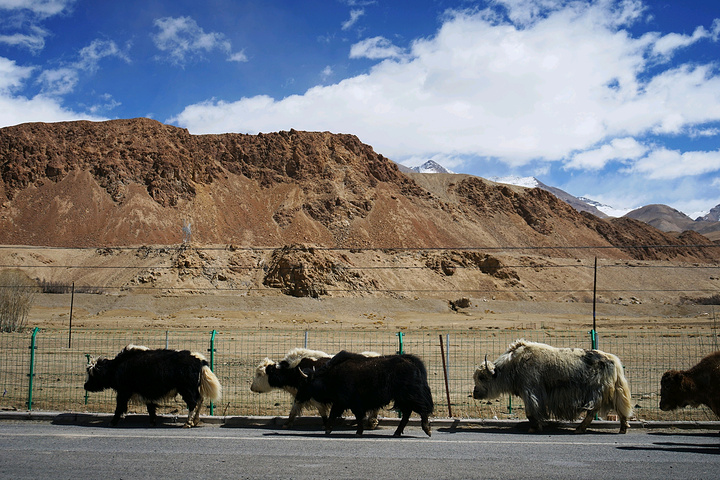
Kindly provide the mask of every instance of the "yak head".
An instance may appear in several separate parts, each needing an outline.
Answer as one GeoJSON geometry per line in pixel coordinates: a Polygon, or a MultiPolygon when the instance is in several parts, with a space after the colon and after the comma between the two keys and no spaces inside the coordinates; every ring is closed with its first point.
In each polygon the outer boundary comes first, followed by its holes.
{"type": "Polygon", "coordinates": [[[100,357],[96,359],[89,359],[87,367],[86,366],[87,376],[86,381],[84,385],[84,389],[91,392],[98,392],[111,387],[110,360],[104,357],[100,357]]]}
{"type": "Polygon", "coordinates": [[[276,366],[276,363],[270,359],[266,357],[256,368],[255,376],[250,387],[251,391],[258,393],[267,393],[273,389],[269,382],[268,373],[272,373],[276,366]]]}
{"type": "Polygon", "coordinates": [[[688,394],[691,389],[688,385],[689,381],[683,373],[675,370],[671,370],[664,373],[661,379],[661,387],[660,410],[667,411],[687,406],[690,402],[688,400],[688,394]]]}
{"type": "Polygon", "coordinates": [[[484,364],[480,365],[476,370],[473,376],[475,385],[474,387],[472,396],[476,399],[486,399],[495,397],[493,385],[494,385],[497,374],[494,363],[488,361],[486,355],[484,364]]]}

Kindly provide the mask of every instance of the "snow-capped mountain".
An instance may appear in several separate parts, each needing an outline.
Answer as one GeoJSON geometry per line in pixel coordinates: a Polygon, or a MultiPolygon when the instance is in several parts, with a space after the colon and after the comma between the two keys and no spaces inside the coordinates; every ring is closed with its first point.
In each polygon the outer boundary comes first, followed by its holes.
{"type": "MultiPolygon", "coordinates": [[[[604,204],[586,197],[576,197],[558,188],[546,185],[534,177],[506,176],[495,176],[486,178],[493,182],[514,185],[529,188],[540,188],[548,191],[574,208],[579,211],[585,211],[602,218],[611,217],[617,218],[627,216],[650,224],[663,231],[673,231],[694,230],[706,236],[712,240],[720,241],[720,204],[705,214],[695,214],[698,218],[694,220],[679,212],[673,217],[667,214],[666,210],[674,210],[666,206],[646,206],[638,209],[620,208],[604,204]]],[[[433,161],[429,161],[419,167],[408,168],[403,166],[401,169],[424,173],[453,173],[433,161]]]]}
{"type": "Polygon", "coordinates": [[[558,188],[549,186],[541,182],[534,177],[504,176],[506,177],[491,177],[488,179],[494,182],[515,185],[527,188],[540,188],[546,190],[567,203],[579,211],[585,211],[602,218],[612,215],[605,212],[599,208],[583,199],[578,198],[558,188]]]}
{"type": "Polygon", "coordinates": [[[502,177],[494,176],[487,179],[491,181],[497,183],[501,183],[525,187],[528,188],[534,188],[540,186],[540,182],[534,177],[505,176],[502,177]]]}
{"type": "Polygon", "coordinates": [[[419,166],[413,167],[407,167],[412,171],[420,173],[442,173],[453,174],[456,173],[444,167],[433,160],[429,160],[419,166]]]}
{"type": "Polygon", "coordinates": [[[608,205],[599,202],[586,197],[578,197],[578,199],[596,208],[605,214],[610,217],[621,217],[625,215],[633,209],[626,208],[618,208],[608,205]]]}

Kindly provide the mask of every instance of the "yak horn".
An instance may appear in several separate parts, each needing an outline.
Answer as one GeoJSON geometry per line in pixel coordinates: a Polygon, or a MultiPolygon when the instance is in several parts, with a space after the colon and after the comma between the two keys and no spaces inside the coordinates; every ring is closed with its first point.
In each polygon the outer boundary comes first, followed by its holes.
{"type": "Polygon", "coordinates": [[[305,378],[308,378],[308,375],[301,369],[299,369],[300,374],[305,378]]]}
{"type": "Polygon", "coordinates": [[[485,356],[485,366],[488,371],[489,371],[488,361],[487,358],[487,353],[485,356]]]}

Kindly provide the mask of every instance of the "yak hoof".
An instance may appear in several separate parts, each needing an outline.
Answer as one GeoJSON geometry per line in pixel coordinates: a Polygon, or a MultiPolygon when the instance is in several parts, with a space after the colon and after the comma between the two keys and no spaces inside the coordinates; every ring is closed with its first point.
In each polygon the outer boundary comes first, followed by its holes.
{"type": "Polygon", "coordinates": [[[422,428],[425,433],[426,433],[430,438],[432,434],[431,429],[429,425],[423,425],[422,428]]]}
{"type": "Polygon", "coordinates": [[[372,418],[368,419],[368,428],[372,430],[376,429],[378,426],[379,422],[377,418],[372,418]]]}

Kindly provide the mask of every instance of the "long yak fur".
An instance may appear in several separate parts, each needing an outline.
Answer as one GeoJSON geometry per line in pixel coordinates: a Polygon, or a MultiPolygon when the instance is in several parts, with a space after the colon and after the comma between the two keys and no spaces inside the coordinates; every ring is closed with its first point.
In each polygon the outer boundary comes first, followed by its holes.
{"type": "Polygon", "coordinates": [[[492,399],[504,394],[518,395],[524,401],[526,414],[531,425],[531,431],[540,431],[548,419],[575,421],[585,411],[586,417],[577,428],[577,432],[584,432],[595,414],[604,415],[612,409],[620,416],[620,433],[625,433],[629,425],[627,420],[632,414],[630,390],[619,357],[597,350],[588,350],[577,348],[559,348],[520,339],[511,344],[507,350],[494,362],[486,361],[478,367],[474,375],[475,387],[472,396],[477,399],[492,399]]]}

